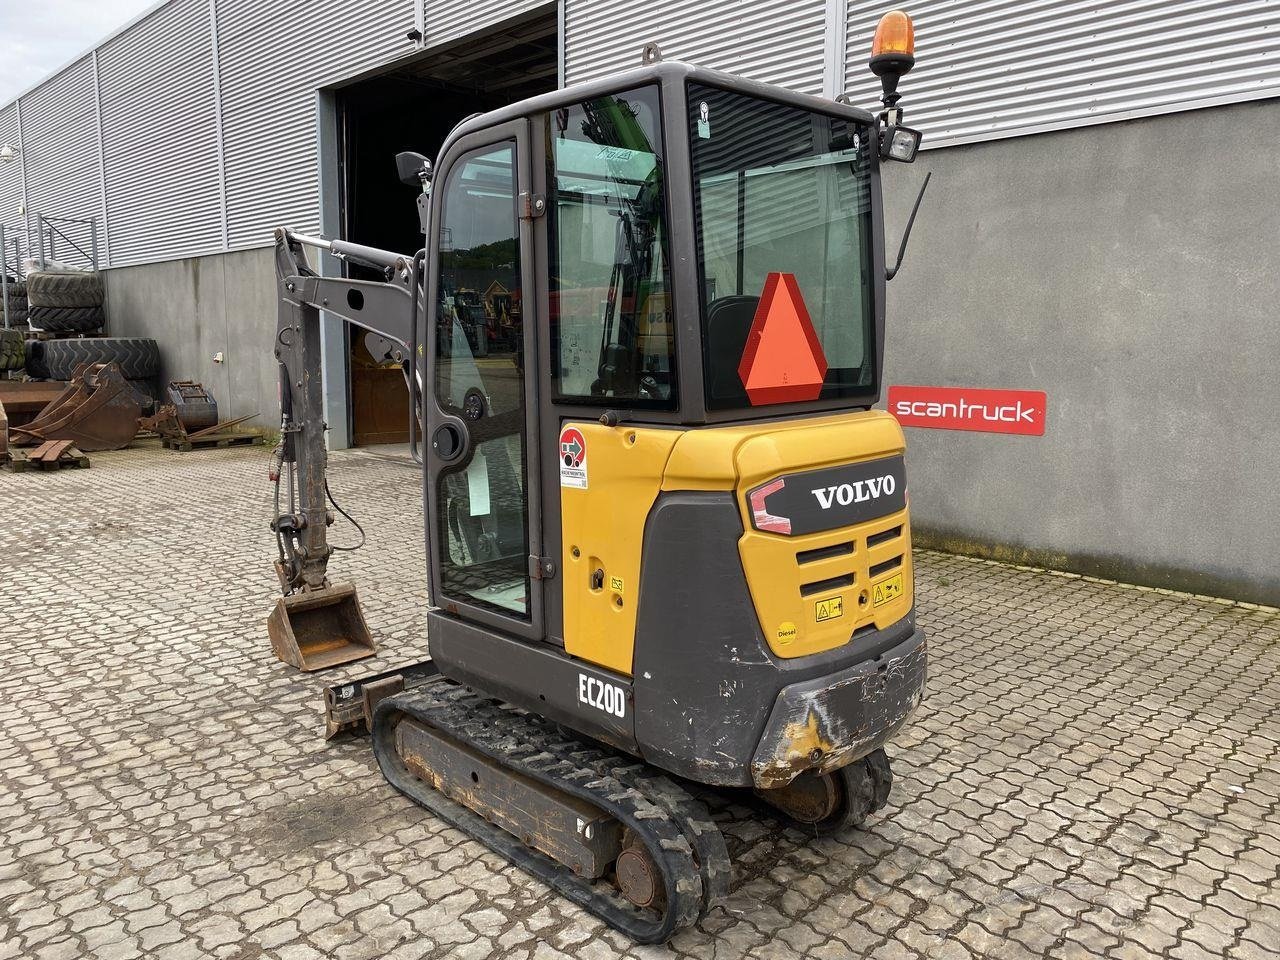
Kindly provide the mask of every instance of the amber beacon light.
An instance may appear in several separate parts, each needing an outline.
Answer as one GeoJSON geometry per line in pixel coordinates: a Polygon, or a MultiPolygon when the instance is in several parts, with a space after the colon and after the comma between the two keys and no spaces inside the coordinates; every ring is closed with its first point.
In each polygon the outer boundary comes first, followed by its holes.
{"type": "Polygon", "coordinates": [[[878,23],[873,39],[869,68],[881,80],[884,111],[881,115],[881,154],[882,158],[913,162],[920,141],[919,132],[901,125],[902,111],[897,105],[901,97],[897,90],[899,79],[914,67],[915,32],[912,20],[904,10],[894,10],[885,14],[878,23]]]}

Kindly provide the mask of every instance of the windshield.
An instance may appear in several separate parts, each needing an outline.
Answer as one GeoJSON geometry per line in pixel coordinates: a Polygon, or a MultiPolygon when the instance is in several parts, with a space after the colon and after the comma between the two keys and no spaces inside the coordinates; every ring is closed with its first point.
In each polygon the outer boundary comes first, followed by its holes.
{"type": "Polygon", "coordinates": [[[876,383],[872,289],[869,127],[855,122],[697,84],[689,84],[690,132],[701,295],[707,405],[713,409],[868,396],[876,383]]]}
{"type": "Polygon", "coordinates": [[[659,95],[656,87],[646,87],[603,97],[554,111],[549,129],[551,294],[550,311],[555,399],[582,402],[614,402],[620,399],[637,406],[674,407],[674,340],[670,307],[662,147],[659,132],[659,95]]]}

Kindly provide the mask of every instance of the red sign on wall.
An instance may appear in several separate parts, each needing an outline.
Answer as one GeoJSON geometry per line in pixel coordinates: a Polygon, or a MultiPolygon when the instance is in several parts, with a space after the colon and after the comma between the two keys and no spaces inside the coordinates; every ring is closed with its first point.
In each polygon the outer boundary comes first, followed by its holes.
{"type": "Polygon", "coordinates": [[[887,409],[904,426],[1041,436],[1045,433],[1047,400],[1045,392],[967,388],[908,386],[890,386],[888,394],[887,409]]]}

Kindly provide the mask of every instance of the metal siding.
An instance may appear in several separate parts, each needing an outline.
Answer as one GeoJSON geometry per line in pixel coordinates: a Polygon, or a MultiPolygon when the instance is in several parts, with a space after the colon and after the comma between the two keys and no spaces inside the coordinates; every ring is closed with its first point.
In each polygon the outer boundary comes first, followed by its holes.
{"type": "Polygon", "coordinates": [[[273,228],[283,225],[317,233],[321,214],[317,140],[317,89],[415,52],[405,33],[414,26],[414,9],[409,0],[371,0],[354,8],[349,2],[319,0],[303,5],[290,5],[285,15],[277,0],[217,0],[217,16],[228,248],[240,249],[270,244],[273,228]]]}
{"type": "Polygon", "coordinates": [[[212,51],[206,0],[173,0],[99,48],[103,152],[112,267],[213,253],[221,247],[214,118],[212,51]]]}
{"type": "MultiPolygon", "coordinates": [[[[101,183],[98,174],[97,123],[92,57],[85,57],[64,69],[22,99],[23,123],[22,157],[27,178],[27,208],[30,215],[73,218],[100,218],[102,205],[101,183]]],[[[90,248],[90,228],[77,225],[57,225],[70,239],[88,252],[90,248]]],[[[59,238],[54,251],[59,259],[80,263],[82,259],[59,238]]],[[[33,235],[31,242],[33,251],[39,243],[33,235]]]]}
{"type": "MultiPolygon", "coordinates": [[[[1280,95],[1280,4],[1272,0],[1129,0],[1125,2],[918,0],[909,7],[916,28],[917,66],[900,84],[907,123],[925,130],[928,147],[991,139],[1280,95]]],[[[885,3],[849,1],[845,83],[853,102],[869,107],[879,104],[879,83],[866,68],[871,39],[885,3]]]]}
{"type": "Polygon", "coordinates": [[[470,4],[454,0],[444,3],[423,0],[423,47],[431,47],[446,43],[481,30],[539,7],[546,5],[546,0],[476,0],[470,4]]]}
{"type": "Polygon", "coordinates": [[[822,93],[827,2],[823,0],[743,0],[713,5],[691,0],[657,4],[649,0],[565,0],[565,80],[570,84],[600,77],[611,72],[640,65],[641,46],[650,41],[658,43],[665,58],[676,59],[813,94],[822,93]]]}
{"type": "MultiPolygon", "coordinates": [[[[7,240],[16,231],[21,232],[24,228],[24,217],[18,212],[23,202],[22,181],[22,165],[19,157],[10,162],[0,162],[0,224],[5,228],[7,240]]],[[[7,144],[20,150],[17,104],[11,104],[0,110],[0,146],[7,144]]]]}

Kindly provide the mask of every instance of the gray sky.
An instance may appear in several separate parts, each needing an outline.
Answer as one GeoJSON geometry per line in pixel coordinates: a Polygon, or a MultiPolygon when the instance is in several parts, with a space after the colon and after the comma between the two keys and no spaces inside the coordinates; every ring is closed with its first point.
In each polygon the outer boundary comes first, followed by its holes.
{"type": "Polygon", "coordinates": [[[152,5],[155,0],[45,0],[37,4],[24,0],[0,0],[0,104],[4,103],[62,66],[106,35],[152,5]]]}

